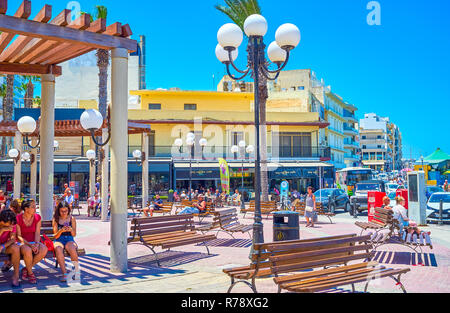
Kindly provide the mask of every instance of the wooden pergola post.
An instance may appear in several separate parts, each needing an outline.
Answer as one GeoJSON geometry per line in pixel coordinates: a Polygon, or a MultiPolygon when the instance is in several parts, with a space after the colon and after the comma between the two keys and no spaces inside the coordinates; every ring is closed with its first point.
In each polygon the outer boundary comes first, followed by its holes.
{"type": "Polygon", "coordinates": [[[16,130],[15,134],[14,143],[14,148],[19,151],[19,157],[17,161],[15,161],[14,168],[14,172],[13,191],[13,195],[14,199],[18,199],[20,198],[21,188],[21,168],[22,160],[21,162],[22,146],[22,136],[20,132],[16,130]]]}
{"type": "Polygon", "coordinates": [[[127,247],[127,193],[128,171],[128,136],[126,136],[128,123],[128,53],[126,49],[120,48],[116,48],[111,51],[112,66],[111,71],[111,93],[112,97],[111,110],[111,212],[111,221],[110,225],[111,237],[111,242],[110,249],[111,259],[110,270],[113,272],[127,272],[128,268],[127,247]]]}
{"type": "Polygon", "coordinates": [[[51,74],[46,74],[41,76],[41,120],[39,129],[40,133],[40,175],[39,198],[40,215],[44,221],[52,220],[53,212],[53,204],[54,164],[54,129],[55,113],[54,109],[55,101],[55,76],[51,74]]]}

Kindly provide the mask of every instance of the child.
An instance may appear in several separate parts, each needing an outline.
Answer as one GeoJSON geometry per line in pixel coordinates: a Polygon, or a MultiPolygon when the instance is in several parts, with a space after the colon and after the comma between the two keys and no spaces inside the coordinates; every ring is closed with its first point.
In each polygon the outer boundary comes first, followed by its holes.
{"type": "Polygon", "coordinates": [[[20,249],[16,243],[16,215],[11,210],[7,209],[0,213],[0,253],[4,253],[10,255],[11,261],[6,264],[1,270],[5,272],[9,270],[11,266],[11,262],[14,268],[14,272],[11,285],[14,288],[20,288],[19,279],[20,255],[20,249]]]}

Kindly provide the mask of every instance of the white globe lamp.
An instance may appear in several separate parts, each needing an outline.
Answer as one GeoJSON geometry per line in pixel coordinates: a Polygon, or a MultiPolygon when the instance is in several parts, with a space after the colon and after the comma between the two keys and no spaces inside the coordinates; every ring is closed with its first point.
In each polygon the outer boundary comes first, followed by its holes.
{"type": "Polygon", "coordinates": [[[194,139],[193,138],[189,138],[186,140],[186,144],[189,146],[193,146],[194,144],[194,139]]]}
{"type": "Polygon", "coordinates": [[[274,41],[269,46],[267,51],[268,55],[268,59],[269,58],[271,62],[278,64],[285,62],[287,56],[287,52],[284,50],[274,41]]]}
{"type": "Polygon", "coordinates": [[[200,146],[203,147],[207,146],[207,139],[203,138],[202,137],[199,141],[200,146]]]}
{"type": "Polygon", "coordinates": [[[12,149],[10,150],[9,150],[8,154],[10,158],[14,159],[18,157],[19,155],[19,151],[16,149],[12,149]]]}
{"type": "MultiPolygon", "coordinates": [[[[230,62],[229,55],[228,51],[227,51],[219,44],[218,43],[215,50],[216,56],[221,63],[225,63],[230,62]]],[[[238,55],[238,49],[236,49],[231,52],[233,62],[237,59],[238,55]]]]}
{"type": "Polygon", "coordinates": [[[59,142],[55,140],[54,139],[54,144],[53,146],[56,150],[59,146],[59,142]]]}
{"type": "Polygon", "coordinates": [[[22,155],[22,160],[27,161],[31,160],[30,159],[30,154],[28,152],[24,152],[22,155]]]}
{"type": "Polygon", "coordinates": [[[301,39],[301,35],[300,31],[296,25],[289,23],[287,23],[282,25],[277,29],[275,36],[276,40],[276,42],[280,48],[284,49],[289,50],[294,48],[299,44],[301,39]]]}
{"type": "Polygon", "coordinates": [[[244,29],[245,33],[248,37],[255,36],[262,37],[266,35],[268,29],[268,25],[266,20],[262,15],[256,14],[255,14],[248,16],[244,23],[244,29]]]}
{"type": "Polygon", "coordinates": [[[249,145],[246,149],[246,151],[249,155],[250,154],[254,152],[254,146],[253,145],[249,145]]]}
{"type": "Polygon", "coordinates": [[[139,150],[134,150],[132,154],[134,159],[140,159],[142,155],[142,152],[139,150]]]}
{"type": "Polygon", "coordinates": [[[101,114],[98,110],[93,109],[89,109],[85,111],[81,114],[80,121],[81,125],[85,130],[94,131],[100,129],[103,124],[103,118],[101,114]]]}
{"type": "Polygon", "coordinates": [[[228,49],[234,50],[240,46],[243,40],[243,33],[239,26],[233,23],[227,23],[220,28],[217,34],[217,38],[219,43],[223,48],[228,49]]]}
{"type": "Polygon", "coordinates": [[[177,138],[174,143],[175,146],[177,147],[181,147],[183,144],[183,142],[181,138],[177,138]]]}
{"type": "Polygon", "coordinates": [[[240,148],[245,148],[246,144],[247,143],[243,140],[241,140],[238,145],[239,145],[240,148]]]}
{"type": "Polygon", "coordinates": [[[94,160],[96,158],[96,154],[94,150],[89,150],[87,151],[86,152],[86,156],[88,159],[89,160],[94,160]]]}
{"type": "Polygon", "coordinates": [[[32,117],[28,116],[23,116],[25,117],[20,118],[17,123],[17,127],[20,133],[24,135],[28,135],[33,133],[36,129],[36,122],[32,117]]]}
{"type": "Polygon", "coordinates": [[[240,148],[236,145],[233,145],[231,148],[231,152],[234,153],[238,153],[239,149],[240,148]]]}

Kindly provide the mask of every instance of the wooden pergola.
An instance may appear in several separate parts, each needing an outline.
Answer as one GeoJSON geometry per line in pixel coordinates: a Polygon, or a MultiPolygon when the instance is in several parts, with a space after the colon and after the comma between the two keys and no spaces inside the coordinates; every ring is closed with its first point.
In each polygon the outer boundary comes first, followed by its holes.
{"type": "MultiPolygon", "coordinates": [[[[132,34],[130,25],[117,22],[107,26],[105,19],[98,19],[92,23],[89,14],[82,14],[72,21],[72,11],[65,9],[53,18],[52,5],[45,5],[31,21],[31,1],[24,0],[13,15],[7,15],[8,0],[0,0],[0,72],[4,74],[35,75],[41,76],[41,117],[39,125],[40,145],[40,168],[39,205],[43,220],[51,220],[53,210],[53,145],[55,133],[55,76],[63,74],[59,64],[97,49],[109,50],[111,54],[111,104],[110,111],[111,139],[110,143],[111,159],[111,272],[127,272],[127,186],[123,182],[127,180],[128,139],[126,135],[128,123],[128,53],[137,51],[137,42],[129,38],[132,34]]],[[[108,177],[102,174],[102,195],[108,194],[108,177]]],[[[105,158],[101,167],[107,172],[109,160],[105,158]]],[[[105,155],[109,155],[108,144],[105,148],[105,155]]],[[[105,127],[102,131],[104,139],[107,131],[105,127]]],[[[16,139],[16,150],[21,148],[16,139]]]]}

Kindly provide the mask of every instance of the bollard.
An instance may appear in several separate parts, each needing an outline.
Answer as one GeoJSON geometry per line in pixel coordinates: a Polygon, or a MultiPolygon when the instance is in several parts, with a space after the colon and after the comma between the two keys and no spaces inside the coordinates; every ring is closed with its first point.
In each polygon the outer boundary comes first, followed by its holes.
{"type": "Polygon", "coordinates": [[[441,225],[443,225],[442,215],[443,213],[443,201],[441,198],[440,202],[439,213],[439,220],[438,224],[441,225]]]}
{"type": "Polygon", "coordinates": [[[354,218],[356,219],[358,214],[357,213],[357,212],[356,197],[355,199],[354,197],[353,202],[353,218],[354,218]]]}

